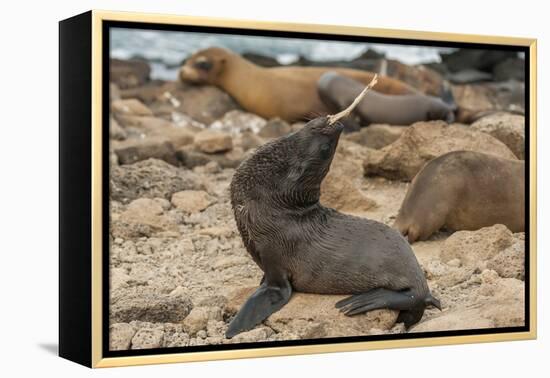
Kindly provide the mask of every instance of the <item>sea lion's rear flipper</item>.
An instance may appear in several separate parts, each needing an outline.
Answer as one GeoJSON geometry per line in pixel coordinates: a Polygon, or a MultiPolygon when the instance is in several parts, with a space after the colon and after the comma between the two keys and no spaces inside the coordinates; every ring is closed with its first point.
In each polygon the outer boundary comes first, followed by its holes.
{"type": "Polygon", "coordinates": [[[389,309],[401,311],[399,316],[396,322],[404,322],[406,329],[418,322],[421,318],[426,306],[425,301],[409,292],[402,292],[394,291],[382,288],[378,288],[368,291],[367,293],[354,295],[344,299],[336,303],[336,308],[339,308],[345,315],[350,316],[366,312],[377,309],[389,309]]]}
{"type": "Polygon", "coordinates": [[[225,335],[228,339],[240,333],[249,330],[283,307],[289,300],[291,296],[292,290],[289,282],[285,280],[281,286],[277,286],[269,285],[265,280],[262,284],[245,303],[231,322],[225,335]]]}

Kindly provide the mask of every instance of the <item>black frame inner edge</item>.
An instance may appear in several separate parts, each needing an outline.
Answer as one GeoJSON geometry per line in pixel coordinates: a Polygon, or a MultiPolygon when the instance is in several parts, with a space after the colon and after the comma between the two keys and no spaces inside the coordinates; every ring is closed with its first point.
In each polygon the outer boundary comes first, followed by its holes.
{"type": "Polygon", "coordinates": [[[103,358],[215,351],[311,345],[390,340],[421,339],[439,337],[481,335],[521,332],[530,332],[530,253],[530,116],[530,60],[529,47],[523,46],[459,42],[449,42],[381,37],[356,36],[315,33],[244,29],[220,27],[181,25],[174,25],[140,22],[112,21],[102,21],[102,28],[102,111],[103,138],[102,143],[102,166],[103,170],[102,203],[103,216],[102,221],[102,301],[103,305],[102,322],[102,354],[103,358]],[[525,107],[526,111],[525,124],[525,158],[526,168],[525,172],[526,188],[525,215],[526,219],[525,258],[525,325],[521,327],[513,327],[397,334],[344,337],[230,344],[160,348],[137,350],[115,351],[109,350],[109,264],[110,196],[109,179],[110,175],[109,156],[109,105],[110,91],[109,78],[110,28],[121,28],[168,31],[213,33],[252,36],[275,37],[354,42],[465,48],[474,49],[518,51],[525,53],[525,107]]]}

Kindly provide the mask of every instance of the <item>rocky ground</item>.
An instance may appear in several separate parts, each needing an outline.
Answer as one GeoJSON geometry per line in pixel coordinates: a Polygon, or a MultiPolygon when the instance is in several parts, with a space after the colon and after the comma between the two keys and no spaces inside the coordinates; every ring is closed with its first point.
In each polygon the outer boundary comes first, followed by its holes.
{"type": "MultiPolygon", "coordinates": [[[[254,329],[229,340],[223,336],[229,322],[245,299],[258,284],[262,275],[245,250],[237,231],[230,206],[228,188],[236,166],[257,147],[268,140],[298,129],[302,124],[289,124],[278,119],[266,120],[244,111],[225,93],[213,87],[193,87],[171,82],[146,81],[142,68],[118,62],[116,75],[111,77],[111,152],[110,327],[110,349],[118,350],[394,333],[406,332],[401,324],[395,324],[397,314],[386,309],[352,317],[341,315],[333,306],[342,296],[295,294],[288,305],[254,329]]],[[[472,124],[419,123],[409,126],[372,125],[342,138],[330,172],[322,187],[322,204],[392,225],[411,179],[427,161],[448,151],[465,149],[479,151],[513,159],[524,157],[524,116],[501,111],[521,108],[522,104],[513,102],[509,96],[498,95],[495,83],[454,85],[453,89],[461,114],[490,110],[500,111],[480,118],[472,124]]],[[[433,294],[441,300],[443,310],[427,309],[424,319],[408,332],[417,332],[519,326],[524,324],[524,233],[514,234],[501,224],[475,231],[441,232],[424,242],[417,242],[413,246],[433,294]]],[[[411,79],[424,84],[426,73],[422,71],[411,79]]]]}

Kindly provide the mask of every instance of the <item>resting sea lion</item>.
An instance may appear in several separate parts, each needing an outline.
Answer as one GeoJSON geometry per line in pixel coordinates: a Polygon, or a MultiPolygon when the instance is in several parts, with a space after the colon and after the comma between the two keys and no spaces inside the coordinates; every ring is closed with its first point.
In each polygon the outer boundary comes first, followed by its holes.
{"type": "MultiPolygon", "coordinates": [[[[216,85],[231,95],[245,110],[259,115],[267,119],[275,117],[279,117],[289,122],[300,121],[322,114],[328,114],[329,110],[320,99],[317,90],[317,81],[323,73],[332,70],[366,84],[372,80],[374,73],[360,70],[341,68],[288,66],[267,68],[256,65],[237,54],[225,49],[213,47],[195,53],[187,60],[180,70],[180,79],[185,82],[216,85]]],[[[375,90],[390,94],[405,94],[418,93],[415,89],[398,80],[387,77],[380,78],[375,90]]]]}
{"type": "MultiPolygon", "coordinates": [[[[362,119],[362,124],[379,123],[384,123],[396,125],[408,125],[419,121],[444,120],[450,123],[454,121],[454,114],[455,106],[447,104],[439,98],[418,93],[397,96],[373,92],[369,92],[357,106],[354,112],[362,119]]],[[[364,87],[361,83],[351,78],[332,71],[323,74],[319,80],[318,85],[319,94],[324,103],[333,110],[338,111],[347,107],[354,100],[364,87]]]]}
{"type": "Polygon", "coordinates": [[[398,322],[404,322],[407,328],[421,320],[425,308],[429,305],[440,307],[438,300],[432,297],[422,270],[409,244],[396,230],[376,221],[343,214],[319,204],[320,186],[329,170],[343,127],[338,119],[350,113],[353,105],[339,115],[319,117],[307,123],[301,130],[262,145],[237,168],[230,186],[231,202],[239,232],[248,252],[264,273],[260,286],[245,303],[231,322],[226,333],[229,338],[254,327],[286,304],[294,291],[323,294],[352,294],[335,305],[347,315],[353,315],[383,308],[399,310],[398,322]]]}
{"type": "Polygon", "coordinates": [[[454,151],[438,157],[428,162],[412,181],[398,214],[394,227],[407,236],[410,243],[419,240],[424,240],[443,226],[451,230],[475,230],[496,224],[503,224],[514,232],[525,231],[525,161],[505,159],[482,153],[470,151],[454,151]]]}

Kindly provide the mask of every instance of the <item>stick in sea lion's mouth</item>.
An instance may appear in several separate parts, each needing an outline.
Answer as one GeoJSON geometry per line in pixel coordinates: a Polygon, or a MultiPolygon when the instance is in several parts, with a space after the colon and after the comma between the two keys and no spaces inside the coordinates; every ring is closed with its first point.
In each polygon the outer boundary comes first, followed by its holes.
{"type": "Polygon", "coordinates": [[[370,89],[377,83],[377,79],[378,75],[376,73],[373,78],[369,84],[365,88],[355,99],[350,106],[338,113],[333,115],[328,115],[328,125],[332,125],[341,119],[349,115],[363,98],[370,89]]]}

